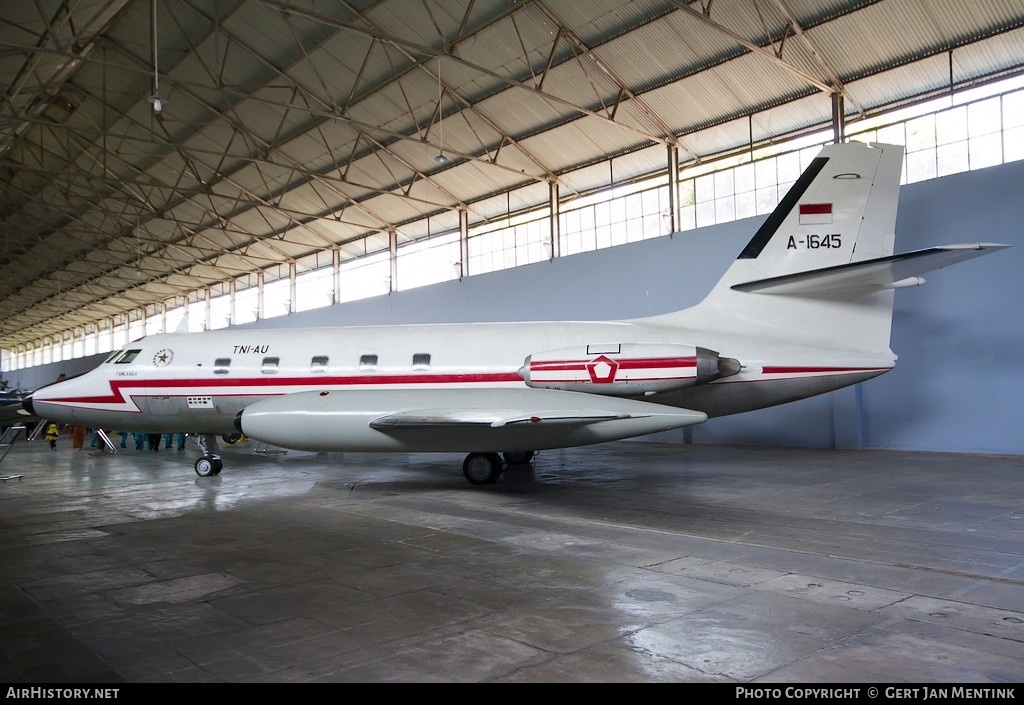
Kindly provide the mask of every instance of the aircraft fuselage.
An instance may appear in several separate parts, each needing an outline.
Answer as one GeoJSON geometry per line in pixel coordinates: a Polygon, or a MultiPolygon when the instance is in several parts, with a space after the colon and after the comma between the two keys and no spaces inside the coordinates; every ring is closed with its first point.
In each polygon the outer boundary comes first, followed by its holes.
{"type": "MultiPolygon", "coordinates": [[[[47,419],[108,429],[157,432],[234,433],[236,416],[242,409],[269,397],[325,390],[360,398],[346,417],[354,425],[344,434],[350,447],[368,450],[461,450],[467,448],[465,435],[439,443],[433,433],[401,442],[366,425],[373,417],[423,405],[424,390],[475,389],[482,400],[489,389],[526,388],[524,361],[546,351],[580,353],[568,364],[583,376],[580,384],[570,388],[695,410],[715,417],[762,407],[839,388],[881,374],[893,365],[882,356],[868,360],[854,351],[833,351],[826,360],[814,346],[782,343],[757,349],[749,340],[633,321],[612,322],[490,323],[358,327],[330,329],[226,330],[195,334],[150,335],[125,347],[91,372],[34,394],[34,412],[47,419]],[[675,385],[665,351],[698,345],[739,361],[742,367],[732,375],[703,383],[684,377],[675,385]],[[591,373],[586,366],[602,356],[610,365],[591,373]],[[629,393],[614,394],[612,386],[630,382],[629,393]],[[638,360],[658,360],[645,367],[638,360]]],[[[560,389],[558,381],[533,385],[560,389]]],[[[565,438],[553,438],[549,446],[563,445],[565,438]]],[[[531,447],[545,447],[543,439],[537,438],[531,447]]]]}

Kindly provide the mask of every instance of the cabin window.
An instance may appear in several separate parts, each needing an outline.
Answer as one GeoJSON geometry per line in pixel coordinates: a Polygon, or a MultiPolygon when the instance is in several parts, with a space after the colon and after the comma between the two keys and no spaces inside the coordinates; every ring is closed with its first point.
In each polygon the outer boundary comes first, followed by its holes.
{"type": "Polygon", "coordinates": [[[280,359],[279,357],[266,357],[262,359],[261,372],[265,374],[272,374],[277,373],[279,369],[280,359]]]}
{"type": "Polygon", "coordinates": [[[413,355],[412,362],[412,370],[430,370],[431,355],[428,353],[417,353],[413,355]]]}
{"type": "Polygon", "coordinates": [[[231,358],[219,358],[214,361],[214,374],[228,374],[231,362],[231,358]]]}
{"type": "Polygon", "coordinates": [[[135,360],[141,351],[140,349],[130,349],[132,350],[127,350],[116,360],[115,364],[126,364],[130,363],[135,360]]]}
{"type": "Polygon", "coordinates": [[[315,356],[311,359],[310,368],[310,372],[315,373],[327,373],[329,356],[315,356]]]}
{"type": "Polygon", "coordinates": [[[377,368],[378,360],[378,356],[374,354],[369,354],[360,356],[359,367],[359,371],[375,371],[377,368]]]}

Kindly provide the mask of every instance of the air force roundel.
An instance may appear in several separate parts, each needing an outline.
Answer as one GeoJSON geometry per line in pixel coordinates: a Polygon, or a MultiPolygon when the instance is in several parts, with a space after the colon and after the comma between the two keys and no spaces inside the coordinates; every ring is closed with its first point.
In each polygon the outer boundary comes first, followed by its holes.
{"type": "Polygon", "coordinates": [[[161,349],[153,356],[153,365],[156,367],[163,367],[169,365],[173,359],[173,351],[169,349],[161,349]]]}

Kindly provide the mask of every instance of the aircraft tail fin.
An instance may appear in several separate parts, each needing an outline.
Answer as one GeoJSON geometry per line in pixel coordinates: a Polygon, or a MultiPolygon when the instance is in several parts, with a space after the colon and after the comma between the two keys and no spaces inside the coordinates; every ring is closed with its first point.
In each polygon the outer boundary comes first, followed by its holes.
{"type": "Polygon", "coordinates": [[[854,142],[824,146],[705,299],[694,308],[669,315],[669,322],[686,325],[692,320],[707,321],[721,333],[780,338],[798,344],[862,351],[876,358],[896,359],[889,347],[895,289],[924,283],[918,275],[1006,247],[995,243],[956,244],[893,255],[897,211],[904,154],[903,146],[854,142]]]}
{"type": "Polygon", "coordinates": [[[823,344],[869,350],[875,355],[894,358],[889,348],[893,298],[893,288],[866,285],[875,266],[866,263],[892,257],[904,150],[903,146],[852,142],[825,146],[814,158],[705,299],[692,310],[680,312],[676,321],[685,325],[693,314],[723,333],[787,338],[819,347],[823,344]],[[845,278],[846,285],[856,280],[861,286],[834,286],[845,278]]]}

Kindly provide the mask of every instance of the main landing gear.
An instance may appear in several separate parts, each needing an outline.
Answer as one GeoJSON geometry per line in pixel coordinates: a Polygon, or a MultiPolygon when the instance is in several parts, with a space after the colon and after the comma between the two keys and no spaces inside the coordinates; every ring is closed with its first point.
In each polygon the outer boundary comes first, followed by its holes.
{"type": "Polygon", "coordinates": [[[535,451],[511,451],[501,454],[476,452],[468,454],[463,463],[463,473],[468,482],[475,485],[493,484],[500,476],[506,465],[517,465],[529,463],[535,455],[535,451]]]}
{"type": "Polygon", "coordinates": [[[209,434],[198,434],[194,436],[196,443],[203,455],[195,463],[195,471],[198,476],[203,477],[207,477],[219,475],[223,467],[222,459],[216,453],[217,447],[216,440],[216,436],[209,434]]]}
{"type": "Polygon", "coordinates": [[[530,463],[533,459],[535,455],[535,451],[510,451],[502,454],[506,462],[510,465],[521,465],[530,463]]]}

